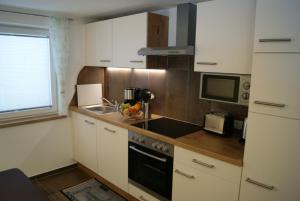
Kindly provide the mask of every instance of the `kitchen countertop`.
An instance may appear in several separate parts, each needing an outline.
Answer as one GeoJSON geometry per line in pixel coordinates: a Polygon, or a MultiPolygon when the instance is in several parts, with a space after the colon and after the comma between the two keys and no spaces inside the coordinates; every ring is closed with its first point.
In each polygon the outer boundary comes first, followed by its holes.
{"type": "MultiPolygon", "coordinates": [[[[133,126],[131,125],[140,121],[145,121],[143,120],[125,120],[120,114],[116,112],[112,113],[99,115],[89,111],[79,108],[75,106],[71,106],[69,110],[76,112],[110,123],[115,125],[132,131],[140,134],[178,146],[192,151],[212,157],[238,166],[243,166],[243,160],[244,146],[238,142],[239,136],[234,134],[229,137],[223,137],[213,134],[211,134],[203,130],[192,133],[179,138],[175,139],[133,126]]],[[[151,114],[151,119],[161,118],[163,116],[151,114]]]]}

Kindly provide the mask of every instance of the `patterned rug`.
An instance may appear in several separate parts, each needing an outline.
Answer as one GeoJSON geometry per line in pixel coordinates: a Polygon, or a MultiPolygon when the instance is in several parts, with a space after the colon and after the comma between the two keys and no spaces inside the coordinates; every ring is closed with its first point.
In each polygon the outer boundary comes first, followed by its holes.
{"type": "Polygon", "coordinates": [[[108,188],[108,187],[94,179],[91,179],[87,181],[79,184],[75,186],[67,188],[61,191],[72,201],[126,201],[126,199],[125,199],[114,192],[108,188]]]}

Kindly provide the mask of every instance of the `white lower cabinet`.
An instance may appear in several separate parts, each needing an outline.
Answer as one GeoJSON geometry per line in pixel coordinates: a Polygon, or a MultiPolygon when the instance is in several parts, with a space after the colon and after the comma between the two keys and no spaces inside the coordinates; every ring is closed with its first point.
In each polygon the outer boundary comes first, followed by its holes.
{"type": "Polygon", "coordinates": [[[174,157],[172,201],[225,201],[238,201],[241,172],[241,167],[236,166],[193,152],[177,147],[175,147],[174,157]]]}
{"type": "Polygon", "coordinates": [[[74,132],[73,144],[74,148],[74,159],[78,162],[96,173],[124,191],[128,192],[128,130],[95,119],[72,111],[72,116],[74,132]]]}
{"type": "Polygon", "coordinates": [[[96,120],[92,118],[74,112],[72,113],[72,117],[74,128],[74,159],[83,165],[95,172],[97,172],[97,143],[96,139],[97,137],[97,133],[96,120]]]}
{"type": "Polygon", "coordinates": [[[129,193],[136,198],[141,201],[159,201],[159,200],[146,192],[142,190],[131,184],[129,184],[129,193]]]}
{"type": "Polygon", "coordinates": [[[128,192],[128,130],[124,129],[102,121],[98,121],[98,132],[97,136],[98,154],[98,174],[113,184],[125,191],[128,192]]]}
{"type": "Polygon", "coordinates": [[[249,116],[245,150],[243,174],[242,179],[240,201],[300,201],[300,176],[299,172],[300,168],[300,148],[299,144],[300,140],[300,121],[298,120],[284,118],[267,115],[252,113],[250,111],[249,116]]]}

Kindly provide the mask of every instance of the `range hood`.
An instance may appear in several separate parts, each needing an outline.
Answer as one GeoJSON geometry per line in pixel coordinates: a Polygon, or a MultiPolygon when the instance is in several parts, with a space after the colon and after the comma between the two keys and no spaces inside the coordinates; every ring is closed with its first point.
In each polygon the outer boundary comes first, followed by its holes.
{"type": "Polygon", "coordinates": [[[197,9],[196,5],[189,3],[185,3],[187,4],[181,4],[177,6],[177,14],[176,37],[176,46],[164,47],[148,47],[142,48],[138,51],[138,55],[144,55],[142,56],[153,55],[159,56],[180,55],[194,55],[195,53],[195,49],[194,47],[195,43],[196,21],[196,15],[197,9]]]}

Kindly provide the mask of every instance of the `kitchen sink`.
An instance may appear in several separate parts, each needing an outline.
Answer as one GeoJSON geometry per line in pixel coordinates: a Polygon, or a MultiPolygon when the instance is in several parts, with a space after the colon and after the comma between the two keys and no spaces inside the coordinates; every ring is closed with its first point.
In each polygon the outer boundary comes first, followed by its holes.
{"type": "Polygon", "coordinates": [[[85,109],[92,112],[99,114],[105,114],[109,113],[116,112],[116,108],[111,106],[87,106],[89,107],[84,107],[84,109],[85,109]]]}

